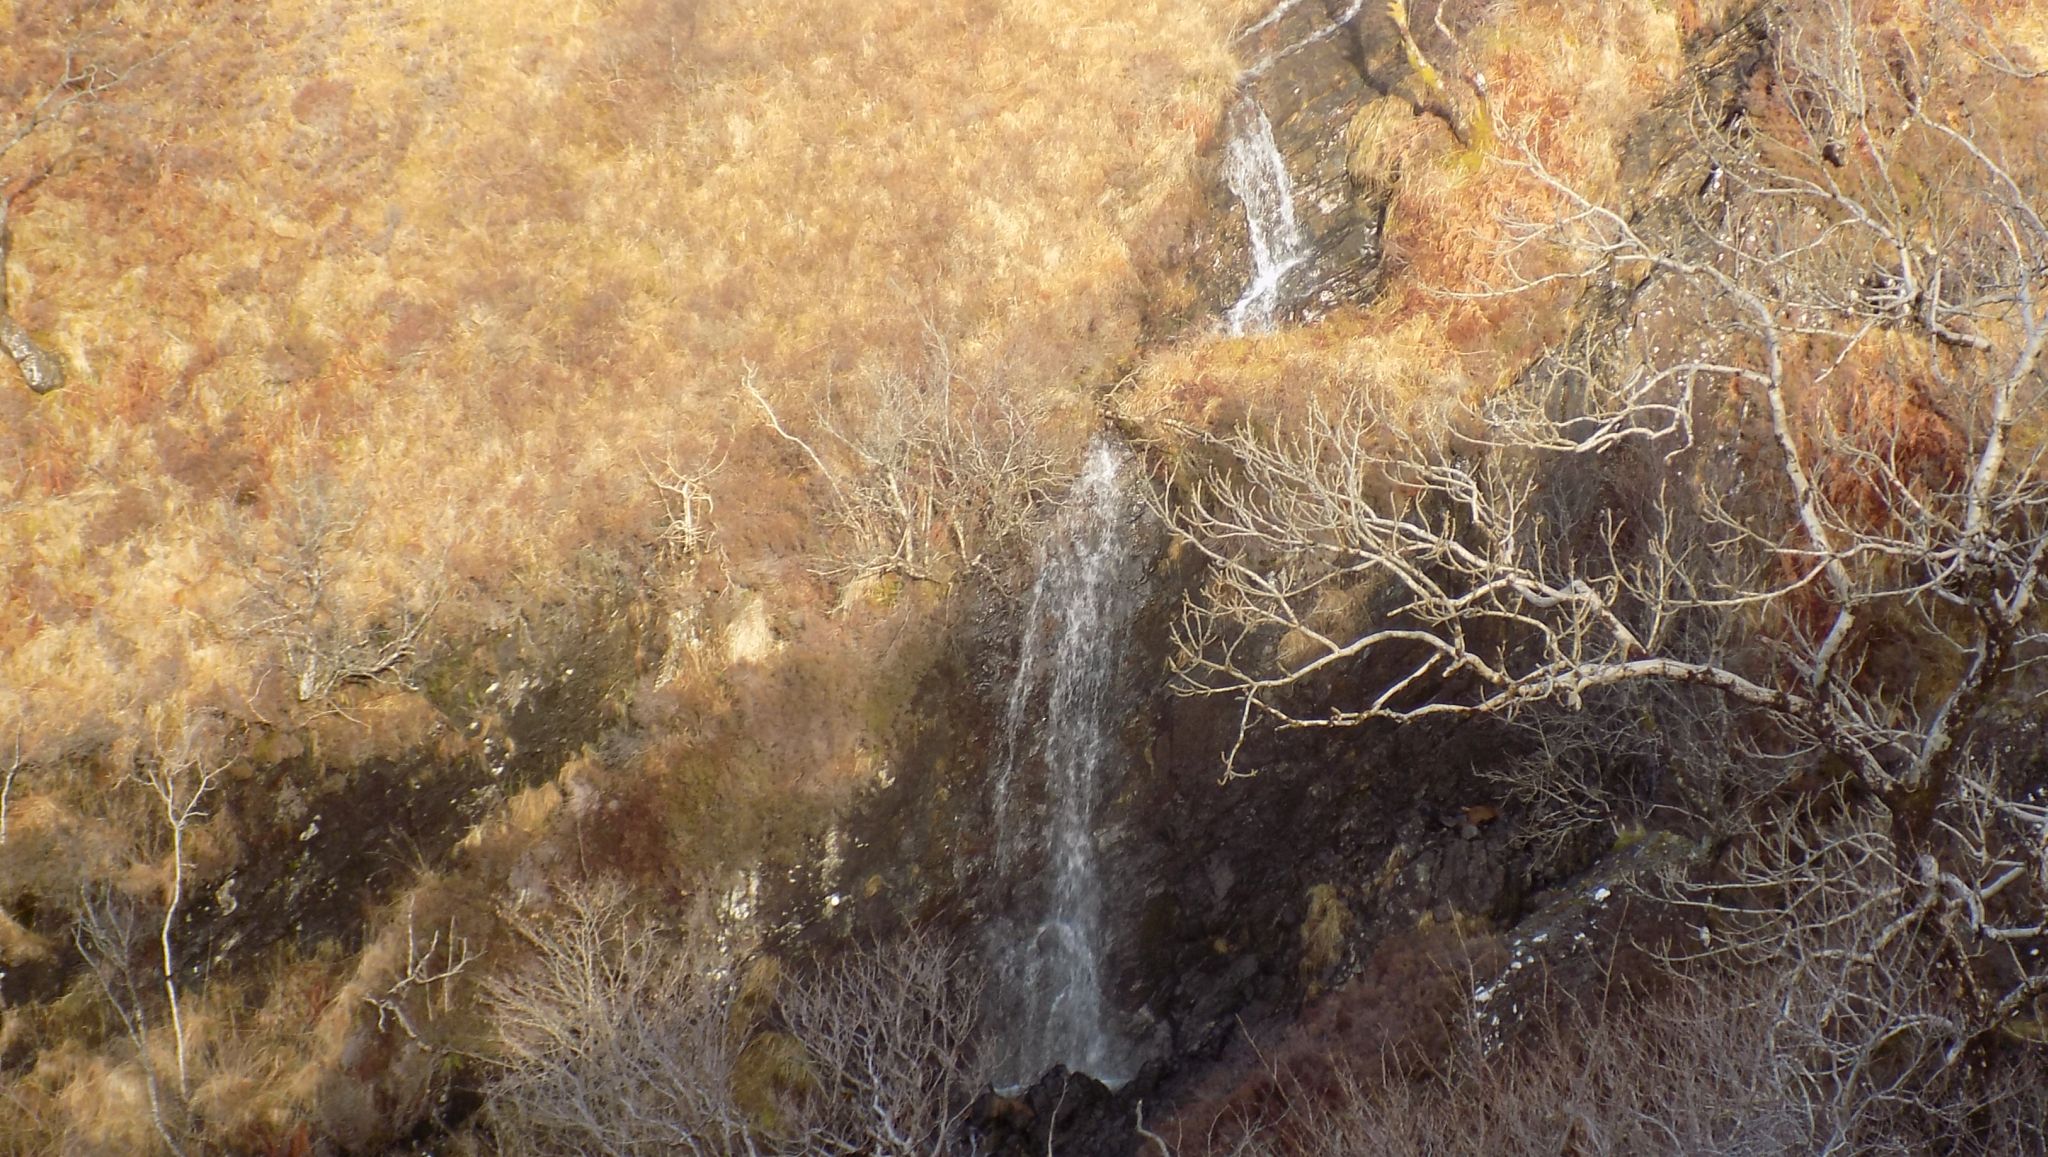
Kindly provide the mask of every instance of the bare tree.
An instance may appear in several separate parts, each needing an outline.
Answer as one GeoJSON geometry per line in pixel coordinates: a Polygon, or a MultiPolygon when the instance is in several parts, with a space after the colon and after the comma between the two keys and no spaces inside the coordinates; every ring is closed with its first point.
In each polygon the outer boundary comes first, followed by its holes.
{"type": "Polygon", "coordinates": [[[2042,1022],[2034,1006],[2048,987],[2039,947],[2048,934],[2048,807],[2015,799],[1991,768],[1971,759],[1956,770],[1957,793],[1944,800],[1934,820],[1943,838],[1916,851],[1898,840],[1880,813],[1819,800],[1819,813],[1776,816],[1753,838],[1729,844],[1721,870],[1708,880],[1673,880],[1667,897],[1699,923],[1699,946],[1671,954],[1673,963],[1730,962],[1775,978],[1800,1000],[1785,999],[1776,1037],[1777,1062],[1835,1125],[1832,1146],[1866,1151],[1869,1137],[1894,1129],[1902,1114],[1938,1111],[1949,1089],[1977,1078],[1988,1054],[2040,1041],[2042,1022]]]}
{"type": "Polygon", "coordinates": [[[492,1088],[490,1115],[502,1136],[538,1153],[871,1154],[951,1153],[961,1146],[961,1121],[982,1077],[972,1048],[978,997],[973,971],[937,942],[921,936],[863,952],[787,985],[780,998],[784,1032],[758,1024],[742,991],[740,964],[706,910],[695,910],[679,928],[659,928],[615,882],[567,890],[555,919],[518,928],[535,953],[524,970],[485,983],[486,1000],[502,1036],[502,1071],[492,1088]],[[783,1066],[748,1065],[750,1050],[783,1066]]]}
{"type": "Polygon", "coordinates": [[[2036,438],[2015,426],[2041,403],[2048,319],[2048,232],[2027,184],[1974,138],[1928,113],[1941,70],[1929,61],[1890,81],[1889,102],[1799,65],[1803,34],[1780,45],[1778,72],[1817,95],[1791,104],[1789,141],[1754,131],[1702,132],[1729,189],[1731,225],[1656,235],[1552,178],[1531,154],[1516,162],[1556,188],[1570,214],[1541,233],[1605,260],[1596,270],[1643,278],[1623,349],[1608,365],[1536,377],[1487,404],[1479,434],[1434,436],[1382,428],[1363,405],[1311,414],[1295,434],[1202,436],[1230,464],[1190,485],[1178,525],[1213,564],[1211,584],[1185,620],[1182,689],[1244,698],[1248,712],[1296,727],[1500,712],[1642,680],[1699,684],[1768,714],[1788,750],[1834,753],[1888,803],[1925,818],[1960,753],[1959,738],[1995,689],[2036,652],[2048,494],[2036,438]],[[1286,706],[1286,691],[1337,666],[1366,658],[1392,673],[1361,700],[1307,716],[1286,706]],[[1325,632],[1319,601],[1350,586],[1370,586],[1381,602],[1374,630],[1325,632]],[[1560,487],[1636,468],[1635,490],[1574,512],[1550,504],[1560,487]],[[1910,687],[1875,666],[1901,628],[1948,661],[1917,671],[1910,687]],[[1701,618],[1738,622],[1763,636],[1755,647],[1695,646],[1701,618]],[[1864,110],[1846,171],[1823,158],[1845,106],[1864,110]],[[1244,650],[1266,631],[1288,632],[1293,660],[1267,665],[1244,650]],[[1936,170],[1954,174],[1940,191],[1909,202],[1893,191],[1936,170]]]}
{"type": "Polygon", "coordinates": [[[992,385],[969,386],[955,370],[946,341],[934,333],[921,371],[872,374],[851,391],[831,391],[806,414],[806,434],[790,427],[749,372],[741,386],[778,436],[799,447],[828,490],[827,520],[840,538],[832,553],[813,564],[817,573],[846,581],[888,574],[914,580],[939,580],[989,563],[989,552],[1023,537],[1056,494],[1064,475],[1056,448],[1044,436],[1052,414],[992,385]]]}
{"type": "MultiPolygon", "coordinates": [[[[16,200],[47,178],[52,164],[46,159],[0,186],[0,345],[17,366],[30,389],[39,394],[50,393],[65,384],[62,361],[40,344],[13,318],[8,307],[5,270],[12,243],[10,215],[16,200]]],[[[27,111],[16,116],[0,143],[0,163],[43,130],[63,119],[72,109],[94,99],[118,81],[119,77],[66,51],[63,56],[61,72],[27,111]]]]}
{"type": "Polygon", "coordinates": [[[1430,23],[1449,50],[1459,78],[1469,90],[1469,99],[1462,93],[1455,97],[1440,72],[1414,35],[1405,0],[1388,0],[1387,11],[1396,29],[1412,73],[1428,99],[1427,107],[1444,122],[1475,159],[1485,156],[1496,144],[1490,95],[1484,75],[1465,63],[1466,53],[1463,43],[1444,20],[1442,0],[1437,0],[1430,23]]]}
{"type": "Polygon", "coordinates": [[[174,934],[184,895],[187,871],[186,843],[194,829],[208,817],[208,800],[230,762],[220,757],[219,738],[209,721],[189,720],[171,734],[159,733],[156,752],[136,769],[133,777],[149,794],[170,839],[170,868],[163,915],[157,931],[162,982],[173,1038],[180,1100],[190,1097],[187,1044],[179,998],[178,969],[174,951],[174,934]]]}
{"type": "MultiPolygon", "coordinates": [[[[1582,192],[1512,143],[1505,161],[1555,195],[1556,217],[1510,224],[1515,247],[1565,252],[1567,270],[1489,292],[1515,293],[1540,280],[1582,277],[1612,303],[1588,338],[1442,430],[1393,429],[1359,399],[1276,432],[1189,433],[1215,464],[1185,480],[1177,529],[1211,566],[1180,627],[1179,690],[1236,699],[1242,724],[1226,765],[1239,774],[1245,732],[1263,721],[1294,728],[1577,709],[1631,687],[1663,687],[1674,703],[1713,698],[1731,722],[1717,743],[1744,792],[1697,795],[1698,821],[1739,849],[1720,868],[1760,908],[1752,950],[1784,947],[1788,915],[1835,889],[1888,914],[1840,952],[1871,954],[1909,933],[1922,955],[1894,960],[1886,985],[1961,984],[1970,995],[1938,1057],[1948,1067],[2034,1014],[2043,983],[2038,959],[2002,947],[2044,935],[2037,811],[1980,758],[2002,702],[2034,694],[2030,668],[2042,658],[2048,491],[2040,417],[2048,390],[2048,228],[2039,191],[2048,180],[2030,130],[2002,138],[1957,110],[1961,103],[2048,110],[2048,82],[1946,25],[1939,5],[1903,32],[1871,26],[1848,3],[1814,0],[1775,13],[1768,80],[1735,106],[1695,109],[1696,165],[1689,196],[1633,215],[1582,192]],[[1855,819],[1819,828],[1746,803],[1802,780],[1855,819]]],[[[1551,782],[1583,809],[1578,786],[1551,782]]]]}
{"type": "Polygon", "coordinates": [[[39,395],[51,392],[64,385],[64,372],[61,360],[41,345],[12,317],[7,300],[4,271],[12,240],[8,219],[12,202],[18,194],[0,194],[0,345],[14,362],[31,390],[39,395]]]}
{"type": "Polygon", "coordinates": [[[1695,682],[1770,712],[1791,743],[1841,754],[1872,787],[1898,798],[1939,786],[1957,752],[1957,728],[2039,640],[2035,614],[2048,494],[2032,437],[2015,438],[2015,423],[2041,401],[2048,320],[2048,231],[2027,185],[1972,137],[1928,113],[1940,71],[1931,61],[1893,82],[1889,105],[1799,65],[1805,35],[1780,44],[1778,71],[1816,93],[1778,138],[1740,129],[1701,132],[1732,203],[1727,227],[1653,233],[1550,176],[1532,154],[1515,162],[1554,187],[1569,213],[1531,231],[1604,260],[1588,273],[1644,278],[1622,351],[1607,365],[1537,377],[1487,404],[1481,434],[1456,437],[1383,429],[1363,404],[1310,415],[1296,433],[1266,439],[1249,431],[1206,439],[1231,465],[1193,484],[1179,521],[1185,538],[1210,556],[1215,579],[1187,619],[1184,690],[1244,696],[1251,710],[1297,726],[1507,711],[1637,680],[1695,682]],[[1958,661],[1939,674],[1947,693],[1878,691],[1866,680],[1880,623],[1909,624],[1958,661]],[[1281,706],[1284,690],[1335,665],[1374,654],[1400,670],[1365,700],[1309,718],[1281,706]],[[1560,527],[1545,491],[1627,465],[1631,456],[1653,469],[1629,506],[1614,500],[1560,527]],[[1700,614],[1740,618],[1772,632],[1769,664],[1690,654],[1679,636],[1700,614]],[[1316,602],[1327,590],[1370,581],[1396,601],[1375,631],[1327,635],[1316,629],[1316,602]],[[1301,658],[1268,671],[1239,660],[1250,635],[1266,627],[1298,633],[1301,658]],[[1823,158],[1844,107],[1865,109],[1848,172],[1823,158]],[[1935,170],[1956,173],[1935,198],[1888,193],[1935,170]],[[1902,359],[1916,380],[1889,382],[1877,365],[1902,359]],[[1450,676],[1468,678],[1473,694],[1439,695],[1450,676]],[[1716,469],[1736,454],[1757,474],[1716,469]],[[1696,426],[1711,419],[1715,445],[1701,445],[1696,426]]]}
{"type": "Polygon", "coordinates": [[[378,683],[406,686],[423,634],[440,597],[438,587],[421,563],[422,581],[381,614],[368,607],[350,584],[358,579],[362,563],[350,553],[361,515],[346,509],[323,485],[308,483],[291,491],[283,516],[275,521],[280,542],[266,542],[270,528],[257,525],[238,526],[235,548],[242,557],[250,583],[234,633],[274,643],[279,665],[294,687],[298,701],[326,711],[340,711],[335,696],[349,685],[378,683]]]}
{"type": "Polygon", "coordinates": [[[217,718],[201,716],[178,721],[154,719],[152,748],[128,774],[128,781],[142,789],[151,811],[161,821],[169,852],[161,913],[148,920],[145,905],[105,884],[88,884],[80,898],[72,939],[137,1052],[152,1124],[169,1150],[180,1154],[191,1134],[192,1063],[181,998],[176,936],[190,870],[187,847],[194,832],[209,816],[209,801],[227,768],[217,718]],[[159,992],[170,1039],[173,1073],[160,1074],[151,1025],[158,1001],[149,989],[159,992]],[[149,956],[154,977],[146,981],[140,958],[149,956]]]}

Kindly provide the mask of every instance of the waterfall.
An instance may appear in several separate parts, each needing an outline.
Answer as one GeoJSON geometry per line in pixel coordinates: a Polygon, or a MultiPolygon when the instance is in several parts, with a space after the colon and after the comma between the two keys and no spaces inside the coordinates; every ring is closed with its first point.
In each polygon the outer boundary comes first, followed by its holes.
{"type": "MultiPolygon", "coordinates": [[[[1352,0],[1351,4],[1340,14],[1300,39],[1264,56],[1245,70],[1240,79],[1240,84],[1262,75],[1278,62],[1313,45],[1337,35],[1356,18],[1363,7],[1364,0],[1352,0]]],[[[1299,0],[1283,0],[1278,6],[1258,22],[1239,33],[1234,39],[1247,38],[1289,14],[1299,0]]]]}
{"type": "Polygon", "coordinates": [[[997,989],[1009,1037],[997,1084],[1024,1086],[1057,1063],[1113,1084],[1128,1077],[1129,1050],[1113,1025],[1103,990],[1103,962],[1108,944],[1097,812],[1122,775],[1117,674],[1131,620],[1144,594],[1138,576],[1145,560],[1131,545],[1139,506],[1128,484],[1131,453],[1109,439],[1095,441],[1045,553],[1031,596],[993,782],[997,869],[1010,881],[1042,851],[1045,865],[1034,880],[1016,890],[1020,900],[996,938],[997,989]],[[1043,782],[1024,782],[1042,771],[1043,782]]]}
{"type": "Polygon", "coordinates": [[[1283,279],[1313,254],[1297,222],[1291,181],[1265,112],[1248,92],[1233,114],[1238,127],[1227,144],[1225,170],[1226,181],[1245,209],[1254,268],[1248,286],[1226,316],[1229,332],[1234,335],[1271,329],[1280,305],[1283,279]]]}
{"type": "MultiPolygon", "coordinates": [[[[1228,186],[1245,209],[1253,264],[1246,288],[1224,317],[1229,334],[1238,335],[1272,329],[1285,302],[1286,278],[1314,257],[1314,247],[1297,220],[1292,181],[1276,142],[1271,122],[1257,95],[1260,80],[1278,62],[1337,35],[1357,18],[1365,0],[1353,0],[1341,13],[1250,64],[1238,79],[1241,95],[1231,115],[1233,130],[1226,147],[1224,173],[1228,186]]],[[[1245,41],[1291,17],[1311,18],[1296,11],[1299,0],[1283,0],[1267,14],[1235,37],[1245,41]]]]}

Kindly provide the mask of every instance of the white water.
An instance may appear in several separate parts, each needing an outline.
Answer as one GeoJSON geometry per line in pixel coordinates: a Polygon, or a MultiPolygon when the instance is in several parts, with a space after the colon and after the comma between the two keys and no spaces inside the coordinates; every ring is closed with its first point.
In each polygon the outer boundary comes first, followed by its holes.
{"type": "MultiPolygon", "coordinates": [[[[1262,75],[1278,62],[1310,46],[1335,36],[1355,19],[1363,7],[1364,0],[1354,0],[1346,10],[1328,23],[1320,26],[1313,32],[1263,57],[1247,68],[1240,78],[1240,83],[1262,75]]],[[[1280,4],[1259,21],[1237,34],[1237,39],[1248,37],[1283,18],[1300,0],[1283,0],[1280,4]]]]}
{"type": "MultiPolygon", "coordinates": [[[[1275,140],[1272,124],[1258,97],[1258,82],[1275,64],[1342,31],[1359,15],[1365,0],[1354,0],[1335,18],[1252,62],[1239,77],[1241,96],[1231,115],[1234,131],[1226,147],[1225,179],[1245,211],[1253,260],[1246,288],[1224,317],[1228,332],[1233,335],[1272,330],[1286,301],[1286,277],[1314,256],[1313,248],[1297,221],[1292,181],[1275,140]]],[[[1266,15],[1237,34],[1236,40],[1246,40],[1287,18],[1302,0],[1282,0],[1266,15]]]]}
{"type": "Polygon", "coordinates": [[[1232,115],[1238,128],[1227,144],[1224,176],[1245,210],[1253,264],[1247,288],[1225,316],[1229,333],[1237,335],[1271,329],[1281,305],[1283,280],[1314,253],[1296,219],[1292,182],[1274,138],[1272,126],[1265,112],[1248,93],[1232,115]]]}
{"type": "Polygon", "coordinates": [[[1258,21],[1242,29],[1232,37],[1233,41],[1250,38],[1285,17],[1302,0],[1283,0],[1279,4],[1258,21]]]}
{"type": "Polygon", "coordinates": [[[1101,975],[1108,942],[1096,812],[1121,775],[1115,679],[1129,625],[1143,593],[1132,580],[1131,531],[1138,507],[1127,485],[1130,452],[1107,440],[1097,440],[1076,483],[1067,510],[1053,535],[1032,592],[994,783],[998,871],[1008,880],[1032,852],[1043,849],[1046,864],[1036,887],[1020,889],[1020,909],[1000,932],[996,955],[1009,1050],[997,1075],[999,1086],[1025,1086],[1057,1063],[1113,1084],[1128,1078],[1129,1049],[1111,1024],[1101,975]],[[1020,780],[1043,769],[1042,793],[1020,780]],[[1043,716],[1033,720],[1033,708],[1042,702],[1043,716]],[[1042,794],[1043,812],[1031,804],[1042,794]]]}

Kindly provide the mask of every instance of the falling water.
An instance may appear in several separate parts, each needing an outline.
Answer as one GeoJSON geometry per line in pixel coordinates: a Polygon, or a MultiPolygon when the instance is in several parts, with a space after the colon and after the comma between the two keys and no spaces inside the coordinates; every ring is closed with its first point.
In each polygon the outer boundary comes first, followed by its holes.
{"type": "Polygon", "coordinates": [[[1280,306],[1283,279],[1313,254],[1296,218],[1291,180],[1276,143],[1269,117],[1249,94],[1240,103],[1233,116],[1239,126],[1227,145],[1225,171],[1227,182],[1244,207],[1249,230],[1253,262],[1252,276],[1245,290],[1226,316],[1229,332],[1234,335],[1270,329],[1280,306]]]}
{"type": "MultiPolygon", "coordinates": [[[[1305,36],[1261,57],[1246,69],[1240,78],[1241,85],[1261,76],[1279,62],[1307,48],[1337,35],[1356,18],[1363,7],[1364,0],[1352,0],[1351,4],[1341,13],[1305,36]]],[[[1286,17],[1300,0],[1283,0],[1268,15],[1239,33],[1234,39],[1245,39],[1286,17]]]]}
{"type": "MultiPolygon", "coordinates": [[[[1297,220],[1292,181],[1276,141],[1273,126],[1257,95],[1261,79],[1280,61],[1337,35],[1357,17],[1365,0],[1353,0],[1341,13],[1252,62],[1239,77],[1241,96],[1230,117],[1234,129],[1226,147],[1224,174],[1229,187],[1244,208],[1250,240],[1252,267],[1246,288],[1224,317],[1229,334],[1236,335],[1272,329],[1285,302],[1287,277],[1314,257],[1314,247],[1297,220]]],[[[1301,0],[1282,0],[1268,14],[1239,33],[1237,39],[1246,41],[1294,14],[1301,0]]]]}
{"type": "Polygon", "coordinates": [[[1130,452],[1109,440],[1094,444],[1034,584],[994,782],[998,869],[1010,878],[1033,851],[1044,850],[1044,873],[998,939],[999,984],[1013,1038],[998,1083],[1023,1086],[1057,1063],[1113,1084],[1127,1076],[1127,1047],[1113,1027],[1103,993],[1103,958],[1108,944],[1096,813],[1121,773],[1115,681],[1126,633],[1142,594],[1132,572],[1141,561],[1130,544],[1137,507],[1127,483],[1130,452]],[[1043,816],[1031,805],[1033,785],[1019,781],[1042,767],[1043,816]]]}

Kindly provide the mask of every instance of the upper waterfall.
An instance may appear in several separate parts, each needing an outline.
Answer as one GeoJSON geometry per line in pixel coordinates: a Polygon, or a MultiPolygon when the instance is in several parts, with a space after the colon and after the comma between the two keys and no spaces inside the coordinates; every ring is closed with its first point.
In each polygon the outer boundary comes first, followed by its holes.
{"type": "Polygon", "coordinates": [[[1238,79],[1238,94],[1228,114],[1221,177],[1242,215],[1248,260],[1235,300],[1222,314],[1223,327],[1232,335],[1262,332],[1283,322],[1316,317],[1344,300],[1358,301],[1369,289],[1378,260],[1378,206],[1362,205],[1350,174],[1343,127],[1373,93],[1352,53],[1360,45],[1345,33],[1356,30],[1365,0],[1281,1],[1233,38],[1247,62],[1238,79]]]}
{"type": "Polygon", "coordinates": [[[1282,301],[1282,281],[1313,254],[1296,218],[1292,181],[1276,143],[1271,122],[1263,108],[1248,93],[1232,113],[1236,127],[1226,149],[1225,177],[1244,209],[1248,225],[1253,266],[1247,288],[1225,316],[1229,332],[1234,335],[1271,328],[1282,301]]]}

